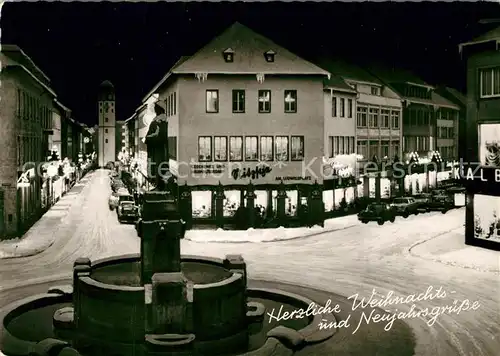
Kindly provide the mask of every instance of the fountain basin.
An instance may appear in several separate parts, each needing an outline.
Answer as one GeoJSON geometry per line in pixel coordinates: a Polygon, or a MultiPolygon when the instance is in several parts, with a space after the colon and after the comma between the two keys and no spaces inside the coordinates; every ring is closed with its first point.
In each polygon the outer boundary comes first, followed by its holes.
{"type": "MultiPolygon", "coordinates": [[[[151,355],[145,348],[145,289],[140,284],[140,255],[125,255],[91,262],[90,272],[82,273],[74,279],[74,293],[68,288],[55,288],[50,293],[32,297],[9,306],[2,324],[3,329],[1,350],[8,355],[29,355],[36,343],[48,338],[56,338],[69,342],[83,355],[89,356],[138,355],[151,355]],[[74,312],[70,312],[72,305],[74,312]]],[[[290,331],[291,339],[299,337],[302,343],[308,343],[307,338],[318,329],[313,317],[290,321],[264,322],[265,311],[283,306],[285,311],[306,308],[312,301],[302,297],[278,291],[246,288],[246,273],[235,273],[233,269],[228,269],[227,260],[193,256],[182,256],[182,269],[187,279],[192,282],[192,302],[188,303],[190,319],[186,319],[186,334],[195,335],[192,354],[201,355],[238,355],[264,351],[269,341],[268,333],[279,326],[290,331]]],[[[333,336],[334,330],[322,336],[326,338],[333,336]]],[[[281,340],[290,347],[294,347],[294,343],[281,340]]],[[[279,333],[274,336],[280,339],[279,333]]]]}

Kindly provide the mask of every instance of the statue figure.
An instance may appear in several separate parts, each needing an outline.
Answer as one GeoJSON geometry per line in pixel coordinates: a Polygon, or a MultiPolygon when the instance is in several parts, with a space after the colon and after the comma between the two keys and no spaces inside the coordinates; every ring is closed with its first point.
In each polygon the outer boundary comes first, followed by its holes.
{"type": "Polygon", "coordinates": [[[165,114],[165,103],[160,100],[155,103],[154,110],[156,115],[150,124],[148,130],[145,140],[147,147],[148,164],[149,164],[148,174],[155,182],[156,186],[156,190],[165,190],[165,184],[172,177],[170,173],[168,164],[169,160],[168,141],[168,127],[167,118],[165,114]]]}

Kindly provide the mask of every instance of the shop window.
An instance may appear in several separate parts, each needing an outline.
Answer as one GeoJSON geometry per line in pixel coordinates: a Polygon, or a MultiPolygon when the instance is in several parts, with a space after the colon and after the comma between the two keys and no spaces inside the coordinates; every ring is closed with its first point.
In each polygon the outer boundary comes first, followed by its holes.
{"type": "Polygon", "coordinates": [[[193,218],[210,218],[212,214],[211,208],[212,206],[212,191],[192,191],[191,195],[192,203],[192,214],[193,218]]]}
{"type": "Polygon", "coordinates": [[[230,139],[229,149],[230,153],[230,161],[242,161],[243,159],[243,140],[241,136],[231,136],[230,139]]]}
{"type": "Polygon", "coordinates": [[[240,207],[241,203],[241,192],[238,190],[233,190],[229,191],[224,191],[225,198],[223,201],[223,216],[226,217],[231,217],[235,214],[237,209],[240,207]]]}
{"type": "Polygon", "coordinates": [[[277,136],[275,139],[275,156],[277,161],[288,161],[289,159],[289,144],[288,137],[286,136],[277,136]]]}
{"type": "Polygon", "coordinates": [[[273,141],[275,139],[271,136],[261,136],[260,139],[260,160],[263,161],[273,161],[273,141]]]}
{"type": "Polygon", "coordinates": [[[211,142],[212,138],[209,136],[202,136],[198,138],[198,160],[201,162],[208,162],[212,160],[211,147],[211,142]]]}
{"type": "Polygon", "coordinates": [[[246,136],[245,139],[245,161],[257,161],[258,159],[258,137],[256,136],[246,136]]]}
{"type": "Polygon", "coordinates": [[[304,160],[304,136],[291,136],[291,160],[294,161],[300,161],[304,160]]]}

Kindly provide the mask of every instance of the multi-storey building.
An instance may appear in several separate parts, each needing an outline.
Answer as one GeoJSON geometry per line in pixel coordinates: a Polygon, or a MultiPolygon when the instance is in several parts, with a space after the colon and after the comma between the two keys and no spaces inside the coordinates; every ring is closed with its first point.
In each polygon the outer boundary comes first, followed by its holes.
{"type": "Polygon", "coordinates": [[[464,167],[462,172],[466,177],[467,196],[466,203],[466,234],[465,243],[500,250],[500,118],[498,114],[500,109],[500,27],[499,27],[469,42],[460,45],[461,56],[467,61],[467,109],[465,147],[465,161],[471,163],[464,167]]]}
{"type": "MultiPolygon", "coordinates": [[[[170,167],[177,177],[179,185],[187,184],[192,187],[192,202],[194,216],[210,218],[214,216],[212,196],[216,186],[220,184],[225,187],[225,216],[231,215],[245,199],[244,189],[250,182],[256,186],[256,203],[271,211],[276,208],[276,188],[281,181],[290,188],[287,207],[288,214],[293,214],[306,199],[305,189],[297,186],[310,186],[315,182],[322,184],[322,158],[324,154],[324,79],[330,77],[328,72],[297,56],[237,22],[192,56],[181,58],[145,98],[143,103],[156,100],[155,95],[166,103],[169,132],[170,167]]],[[[138,111],[138,122],[147,121],[151,105],[147,105],[142,114],[138,111]]],[[[140,131],[139,137],[144,137],[140,131]]]]}
{"type": "Polygon", "coordinates": [[[107,81],[102,82],[99,89],[98,102],[99,130],[98,128],[98,163],[100,167],[104,167],[109,162],[114,162],[116,159],[116,133],[115,135],[116,126],[115,117],[116,119],[115,106],[115,96],[114,87],[111,82],[107,81]]]}
{"type": "Polygon", "coordinates": [[[121,150],[126,147],[125,146],[125,136],[124,125],[125,121],[118,121],[117,119],[115,127],[115,157],[118,157],[118,154],[123,151],[121,150]]]}
{"type": "Polygon", "coordinates": [[[328,69],[339,76],[352,88],[357,91],[357,104],[355,130],[357,147],[356,151],[362,161],[372,160],[374,156],[379,160],[392,160],[396,155],[401,157],[401,140],[402,136],[401,115],[402,106],[400,97],[396,92],[365,70],[353,64],[337,60],[332,61],[328,69]]]}
{"type": "Polygon", "coordinates": [[[52,114],[53,102],[56,95],[50,87],[50,80],[19,47],[12,45],[2,45],[1,64],[2,99],[0,103],[0,111],[2,119],[0,123],[0,140],[2,147],[0,154],[0,236],[11,236],[21,233],[39,218],[41,212],[41,174],[40,163],[44,161],[49,150],[49,137],[52,133],[52,114]]]}
{"type": "Polygon", "coordinates": [[[394,68],[388,69],[379,67],[370,69],[372,73],[399,95],[403,102],[403,157],[415,152],[422,157],[428,157],[431,151],[442,150],[442,157],[453,160],[457,158],[458,128],[458,119],[460,107],[439,95],[434,88],[408,71],[394,68]]]}

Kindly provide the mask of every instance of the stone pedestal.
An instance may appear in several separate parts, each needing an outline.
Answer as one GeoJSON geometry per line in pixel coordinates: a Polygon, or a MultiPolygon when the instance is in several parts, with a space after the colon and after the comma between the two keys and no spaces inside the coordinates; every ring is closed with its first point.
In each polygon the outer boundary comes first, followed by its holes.
{"type": "Polygon", "coordinates": [[[152,334],[183,334],[186,332],[187,306],[188,303],[187,288],[188,281],[180,271],[176,273],[155,273],[152,278],[152,317],[151,330],[147,331],[152,334]]]}

